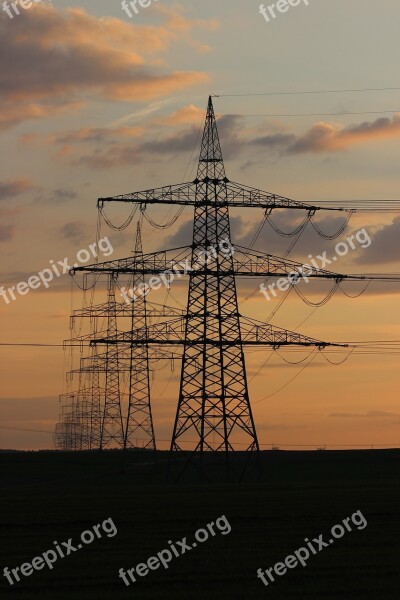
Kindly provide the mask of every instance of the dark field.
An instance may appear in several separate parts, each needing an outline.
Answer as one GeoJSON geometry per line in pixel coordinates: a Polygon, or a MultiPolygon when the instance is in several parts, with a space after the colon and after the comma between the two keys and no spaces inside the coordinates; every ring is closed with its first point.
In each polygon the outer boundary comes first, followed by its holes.
{"type": "MultiPolygon", "coordinates": [[[[157,467],[143,463],[151,457],[141,452],[131,453],[123,469],[120,454],[0,453],[1,496],[0,500],[1,574],[4,567],[14,568],[53,548],[53,540],[79,542],[80,534],[111,516],[118,530],[117,536],[99,539],[55,563],[52,571],[45,567],[11,586],[4,576],[0,577],[0,598],[65,600],[109,600],[129,598],[162,600],[242,598],[362,600],[371,599],[391,600],[400,598],[400,450],[387,451],[313,452],[267,452],[262,455],[263,473],[259,482],[223,483],[223,470],[218,483],[163,483],[164,461],[157,467]],[[118,576],[120,567],[128,570],[168,547],[168,540],[176,541],[186,537],[192,544],[195,531],[216,519],[225,514],[233,530],[227,535],[217,534],[184,555],[171,561],[168,570],[161,567],[127,587],[118,576]],[[348,532],[340,539],[308,560],[307,567],[297,566],[265,587],[257,575],[257,568],[268,569],[305,544],[304,538],[314,539],[322,532],[329,541],[331,528],[360,509],[368,523],[366,529],[348,532]]],[[[160,460],[165,461],[167,456],[160,453],[160,460]]]]}

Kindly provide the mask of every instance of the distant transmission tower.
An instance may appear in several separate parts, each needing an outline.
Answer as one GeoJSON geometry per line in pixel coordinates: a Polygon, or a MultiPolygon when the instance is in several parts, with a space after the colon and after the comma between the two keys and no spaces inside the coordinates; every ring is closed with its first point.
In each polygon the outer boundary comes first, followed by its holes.
{"type": "MultiPolygon", "coordinates": [[[[257,455],[259,447],[249,396],[244,353],[244,347],[268,346],[275,348],[292,345],[322,349],[328,346],[344,346],[321,341],[243,316],[239,311],[236,283],[237,278],[287,277],[304,268],[300,263],[232,244],[230,226],[229,207],[264,208],[266,221],[273,209],[289,209],[307,212],[304,223],[293,232],[300,235],[309,221],[322,234],[312,220],[316,212],[324,208],[295,201],[230,181],[226,176],[211,96],[208,103],[196,180],[191,182],[100,199],[98,205],[101,215],[109,222],[103,212],[105,203],[133,203],[140,207],[145,218],[147,205],[194,206],[193,240],[190,246],[144,254],[138,241],[134,256],[72,269],[71,273],[84,272],[98,277],[102,273],[116,282],[123,275],[132,275],[133,287],[140,287],[148,276],[163,275],[173,270],[176,275],[189,277],[187,309],[183,315],[167,309],[164,315],[167,319],[158,323],[147,323],[145,294],[134,302],[130,331],[117,331],[115,327],[91,337],[90,344],[98,348],[104,345],[112,358],[111,347],[130,347],[130,370],[134,372],[133,364],[140,365],[143,378],[131,377],[128,424],[125,433],[126,446],[135,429],[142,429],[149,444],[155,445],[148,391],[149,347],[155,356],[168,355],[179,344],[183,350],[179,395],[170,448],[172,456],[181,456],[188,450],[191,459],[195,458],[204,474],[203,458],[212,455],[224,455],[228,469],[233,450],[242,450],[246,456],[257,455]]],[[[333,280],[336,289],[344,279],[369,281],[376,278],[359,275],[344,275],[308,266],[307,277],[333,280]]],[[[346,225],[353,211],[332,206],[323,210],[347,212],[346,225]]],[[[344,227],[328,238],[333,239],[342,233],[344,227]]],[[[115,401],[115,419],[119,418],[115,401]]]]}
{"type": "MultiPolygon", "coordinates": [[[[154,431],[150,395],[150,386],[149,349],[148,344],[139,345],[130,343],[128,409],[124,439],[124,448],[133,447],[135,436],[140,438],[144,441],[143,448],[156,450],[156,443],[154,431]]],[[[145,342],[148,325],[146,295],[140,295],[132,299],[131,324],[131,332],[141,331],[145,342]]],[[[140,221],[138,221],[134,258],[140,262],[143,260],[143,253],[140,221]]],[[[135,272],[132,277],[132,289],[134,290],[144,283],[144,274],[135,272]]]]}
{"type": "MultiPolygon", "coordinates": [[[[113,448],[134,448],[136,439],[140,439],[140,448],[155,450],[156,446],[153,423],[150,394],[150,361],[155,356],[149,356],[149,349],[147,345],[140,346],[125,342],[122,346],[108,343],[104,352],[99,353],[97,346],[92,346],[90,356],[81,359],[79,368],[71,372],[79,377],[79,392],[70,392],[61,397],[62,407],[62,415],[55,433],[55,444],[57,448],[67,450],[99,450],[113,448]],[[123,404],[122,379],[124,373],[128,378],[127,406],[125,413],[123,404]]],[[[146,299],[141,295],[129,304],[117,302],[115,292],[117,276],[112,272],[108,276],[108,291],[107,302],[76,311],[71,318],[71,328],[73,328],[76,320],[89,319],[92,331],[89,335],[77,335],[73,341],[86,342],[98,336],[98,320],[106,318],[107,322],[107,330],[102,334],[112,341],[116,339],[119,331],[118,319],[129,320],[129,327],[132,332],[146,330],[149,312],[150,316],[164,316],[169,307],[158,308],[148,311],[146,299]]],[[[140,222],[138,222],[133,260],[142,260],[143,254],[140,222]]],[[[142,274],[132,274],[131,281],[132,288],[145,282],[142,274]]]]}
{"type": "MultiPolygon", "coordinates": [[[[121,401],[120,376],[119,346],[109,343],[106,347],[105,378],[106,378],[105,389],[105,394],[104,411],[101,432],[100,449],[104,449],[108,447],[123,447],[124,430],[121,401]]],[[[111,340],[116,339],[118,333],[117,324],[117,314],[115,294],[115,277],[109,276],[107,338],[111,340]]]]}

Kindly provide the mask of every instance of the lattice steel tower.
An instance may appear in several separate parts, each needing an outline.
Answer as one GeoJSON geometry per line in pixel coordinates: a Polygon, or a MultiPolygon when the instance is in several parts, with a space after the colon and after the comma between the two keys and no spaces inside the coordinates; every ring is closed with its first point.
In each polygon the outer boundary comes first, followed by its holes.
{"type": "MultiPolygon", "coordinates": [[[[156,450],[156,444],[152,416],[149,369],[149,350],[148,343],[142,345],[130,344],[129,357],[129,386],[128,409],[124,439],[124,448],[133,448],[135,436],[144,439],[143,448],[156,450]]],[[[141,331],[144,341],[147,334],[148,323],[146,298],[144,294],[132,299],[131,324],[131,332],[141,331]]],[[[134,259],[140,262],[143,258],[143,252],[140,221],[138,222],[134,255],[134,259]]],[[[132,277],[132,290],[144,283],[144,275],[140,272],[135,272],[132,277]]]]}
{"type": "MultiPolygon", "coordinates": [[[[100,449],[103,449],[114,446],[123,447],[124,429],[121,404],[120,367],[120,354],[118,345],[107,344],[105,376],[105,393],[104,410],[102,424],[100,444],[100,449]]],[[[108,301],[108,313],[107,336],[110,340],[115,339],[118,333],[117,324],[117,308],[115,296],[115,278],[111,275],[109,278],[108,301]]]]}
{"type": "MultiPolygon", "coordinates": [[[[347,212],[346,224],[337,233],[325,239],[334,239],[342,232],[353,211],[342,207],[310,205],[230,181],[226,176],[211,96],[208,104],[197,175],[194,181],[99,199],[98,204],[101,215],[108,221],[103,211],[106,202],[135,203],[145,216],[147,205],[194,206],[193,240],[191,245],[143,254],[139,243],[134,256],[75,268],[71,272],[85,272],[93,275],[108,274],[114,282],[122,275],[131,275],[134,289],[143,286],[147,276],[156,275],[166,279],[170,268],[179,276],[189,276],[187,311],[182,315],[171,309],[165,312],[166,321],[147,324],[145,294],[135,302],[140,302],[132,312],[145,318],[132,320],[130,331],[118,332],[110,327],[107,333],[91,339],[90,344],[106,346],[107,352],[113,357],[112,347],[131,348],[129,365],[137,364],[145,370],[139,389],[143,391],[143,400],[147,404],[148,376],[148,347],[156,357],[178,345],[183,348],[179,397],[170,448],[172,456],[178,456],[182,451],[191,450],[191,458],[213,453],[225,455],[228,461],[232,450],[244,450],[247,457],[258,453],[259,446],[249,398],[244,353],[244,347],[272,347],[297,346],[321,348],[343,345],[322,341],[241,315],[238,306],[236,278],[288,277],[303,273],[303,264],[260,251],[231,244],[229,207],[265,209],[265,221],[273,209],[289,209],[308,212],[303,222],[293,233],[299,236],[310,221],[319,232],[313,220],[315,213],[322,210],[347,212]],[[181,266],[189,263],[190,269],[181,266]]],[[[335,289],[344,280],[373,280],[377,277],[361,275],[345,275],[307,265],[307,278],[328,279],[334,281],[335,289]]],[[[147,432],[152,438],[151,410],[144,421],[147,432]]],[[[128,426],[125,436],[125,444],[130,436],[128,426]]],[[[134,428],[141,424],[133,421],[134,428]]],[[[132,379],[130,389],[135,390],[132,379]]]]}
{"type": "Polygon", "coordinates": [[[171,444],[171,450],[185,450],[181,443],[187,438],[196,442],[194,450],[202,452],[209,450],[233,450],[232,439],[240,432],[244,450],[259,450],[258,442],[249,397],[243,348],[242,344],[234,266],[232,253],[223,250],[231,247],[231,238],[227,186],[227,181],[212,102],[210,97],[201,148],[196,184],[192,253],[192,265],[201,254],[209,258],[201,270],[191,272],[189,279],[188,307],[178,407],[171,444]]]}

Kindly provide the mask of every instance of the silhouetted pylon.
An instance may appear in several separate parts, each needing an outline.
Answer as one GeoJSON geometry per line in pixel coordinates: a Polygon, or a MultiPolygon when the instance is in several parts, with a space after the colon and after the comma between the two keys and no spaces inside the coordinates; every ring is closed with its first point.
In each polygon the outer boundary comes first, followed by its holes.
{"type": "MultiPolygon", "coordinates": [[[[134,447],[134,439],[139,438],[142,442],[141,447],[156,450],[151,404],[149,371],[149,349],[147,344],[140,345],[130,344],[129,369],[129,395],[124,444],[125,448],[134,447]]],[[[143,332],[143,340],[147,334],[147,319],[146,294],[132,294],[131,331],[134,332],[139,330],[143,332]]],[[[139,261],[143,260],[143,253],[140,222],[138,221],[134,257],[139,261]]],[[[136,290],[146,281],[143,273],[138,272],[132,275],[132,290],[136,290]]]]}
{"type": "Polygon", "coordinates": [[[191,449],[201,453],[208,451],[216,452],[221,451],[229,452],[236,449],[258,452],[259,446],[249,398],[244,354],[241,339],[237,294],[232,253],[226,252],[231,246],[231,236],[225,172],[222,154],[212,102],[210,97],[207,112],[196,181],[196,194],[192,250],[192,265],[207,252],[209,257],[204,266],[191,272],[189,279],[188,306],[179,398],[171,445],[172,452],[191,449]]]}
{"type": "MultiPolygon", "coordinates": [[[[111,448],[119,448],[123,447],[124,441],[124,432],[121,403],[119,360],[119,345],[107,344],[106,355],[105,388],[104,411],[101,430],[100,449],[111,448]]],[[[110,340],[117,338],[117,319],[115,293],[115,278],[111,275],[109,280],[108,301],[109,307],[108,316],[107,335],[110,340]]]]}

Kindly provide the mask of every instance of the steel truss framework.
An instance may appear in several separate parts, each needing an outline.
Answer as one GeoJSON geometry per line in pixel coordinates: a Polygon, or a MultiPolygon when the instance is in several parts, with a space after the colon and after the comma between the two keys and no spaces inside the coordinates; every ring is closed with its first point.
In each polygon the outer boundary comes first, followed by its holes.
{"type": "MultiPolygon", "coordinates": [[[[147,344],[138,344],[126,343],[121,346],[111,343],[118,335],[117,317],[129,318],[129,330],[134,331],[146,331],[148,321],[147,304],[145,298],[141,297],[128,305],[117,302],[115,297],[116,275],[111,273],[108,278],[108,299],[106,303],[81,309],[74,312],[71,318],[71,331],[76,323],[86,318],[90,320],[92,332],[86,336],[80,335],[73,339],[81,342],[83,350],[84,343],[100,334],[108,339],[104,352],[100,352],[94,345],[89,356],[81,358],[79,368],[71,371],[70,376],[77,374],[79,378],[78,391],[65,394],[61,397],[62,409],[61,419],[55,430],[55,443],[57,448],[67,450],[77,450],[117,448],[129,449],[135,447],[135,439],[139,438],[143,442],[140,447],[152,450],[156,449],[150,397],[150,361],[164,359],[165,353],[153,351],[150,357],[147,344]],[[128,378],[128,392],[126,416],[122,412],[122,404],[121,377],[124,372],[128,378]],[[105,318],[107,322],[106,330],[98,333],[99,321],[105,318]]],[[[140,225],[138,224],[134,256],[139,260],[143,255],[140,225]]],[[[154,307],[150,309],[150,317],[165,315],[167,307],[154,307]]],[[[143,274],[133,273],[131,280],[132,285],[140,285],[143,281],[143,274]]],[[[172,314],[179,315],[182,311],[174,310],[172,314]]]]}
{"type": "MultiPolygon", "coordinates": [[[[81,272],[85,275],[103,273],[116,277],[127,273],[133,276],[162,275],[170,282],[176,275],[189,277],[187,309],[184,314],[170,313],[170,320],[155,325],[144,322],[127,332],[117,332],[112,336],[97,334],[90,338],[90,343],[99,353],[99,347],[130,346],[137,352],[150,347],[158,352],[169,351],[177,344],[183,348],[179,396],[170,449],[173,455],[189,449],[185,444],[190,440],[193,454],[202,456],[206,453],[225,453],[227,460],[231,451],[245,448],[250,455],[260,450],[249,397],[244,351],[245,346],[269,346],[275,348],[288,345],[324,347],[335,345],[241,316],[239,310],[236,285],[237,277],[286,277],[292,273],[304,272],[304,266],[297,262],[231,244],[229,207],[264,208],[267,215],[274,209],[306,210],[310,218],[319,210],[353,212],[345,208],[313,206],[231,182],[226,176],[213,105],[210,96],[207,111],[196,180],[192,182],[100,199],[97,206],[102,213],[107,203],[118,202],[138,204],[143,212],[149,204],[194,206],[193,238],[191,246],[156,252],[72,269],[71,274],[81,272]],[[198,256],[208,252],[208,262],[199,265],[198,256]],[[234,250],[229,253],[222,250],[229,246],[234,250]]],[[[307,266],[306,277],[340,280],[391,280],[391,276],[347,275],[307,266]]]]}

